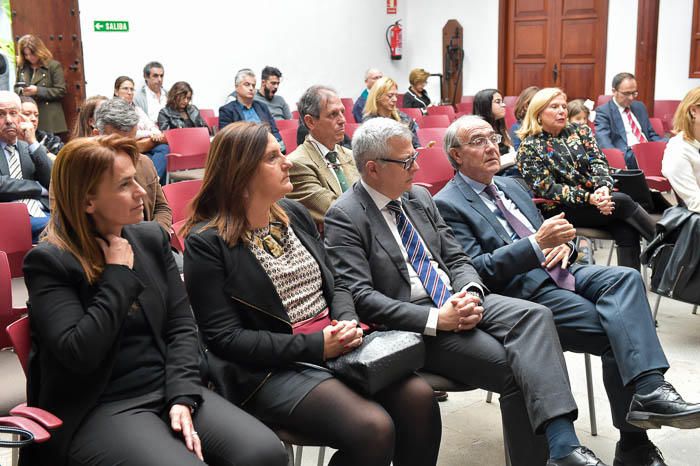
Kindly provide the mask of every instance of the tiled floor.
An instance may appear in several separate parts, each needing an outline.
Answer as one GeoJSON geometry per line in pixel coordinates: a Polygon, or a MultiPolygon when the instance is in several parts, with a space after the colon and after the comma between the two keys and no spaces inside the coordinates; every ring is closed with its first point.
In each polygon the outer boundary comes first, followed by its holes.
{"type": "MultiPolygon", "coordinates": [[[[464,393],[451,393],[448,401],[441,403],[443,426],[443,435],[439,461],[439,466],[495,466],[504,464],[501,423],[497,398],[490,404],[485,403],[485,392],[478,390],[464,393]]],[[[700,315],[691,315],[692,306],[663,298],[658,318],[659,325],[658,332],[672,366],[667,377],[688,400],[700,402],[700,315]]],[[[608,405],[602,382],[599,358],[593,358],[594,385],[597,413],[598,433],[596,437],[591,436],[588,412],[584,366],[584,356],[576,354],[566,354],[574,394],[580,409],[580,419],[575,423],[580,440],[592,449],[604,460],[612,464],[617,434],[611,423],[608,405]]],[[[665,428],[660,430],[650,431],[650,437],[662,451],[669,465],[680,466],[700,466],[700,430],[688,431],[665,428]]],[[[309,466],[317,464],[317,449],[305,447],[302,465],[309,466]]],[[[9,465],[7,451],[0,450],[0,466],[9,465]]],[[[601,264],[607,259],[607,250],[601,250],[597,255],[601,264]]],[[[329,461],[331,452],[327,452],[325,464],[329,461]]]]}

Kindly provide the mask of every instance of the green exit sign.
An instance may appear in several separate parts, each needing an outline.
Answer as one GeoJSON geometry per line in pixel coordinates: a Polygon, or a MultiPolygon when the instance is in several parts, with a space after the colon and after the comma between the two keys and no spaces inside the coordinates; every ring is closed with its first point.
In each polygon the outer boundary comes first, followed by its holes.
{"type": "Polygon", "coordinates": [[[106,21],[94,20],[94,32],[129,32],[129,25],[128,21],[106,21]]]}

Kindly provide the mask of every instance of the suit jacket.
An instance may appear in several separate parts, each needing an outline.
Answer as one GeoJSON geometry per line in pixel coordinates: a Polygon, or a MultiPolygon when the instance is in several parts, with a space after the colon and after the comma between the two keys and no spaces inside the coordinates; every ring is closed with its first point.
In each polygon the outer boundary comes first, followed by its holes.
{"type": "Polygon", "coordinates": [[[182,396],[201,398],[198,343],[195,325],[184,288],[171,253],[168,235],[152,222],[124,226],[122,236],[129,241],[134,253],[134,270],[118,265],[107,265],[98,281],[91,286],[76,258],[69,252],[47,242],[42,242],[25,257],[24,273],[29,295],[28,305],[32,334],[32,350],[30,356],[28,382],[28,404],[49,410],[63,420],[63,426],[54,432],[50,441],[22,449],[23,465],[63,465],[74,434],[82,421],[95,406],[108,383],[119,346],[123,321],[137,298],[153,333],[156,346],[152,350],[164,354],[166,378],[163,382],[167,402],[182,396]]]}
{"type": "Polygon", "coordinates": [[[29,152],[29,146],[26,142],[18,140],[16,145],[21,167],[23,179],[21,180],[10,177],[9,165],[5,153],[0,154],[0,202],[11,202],[23,199],[38,199],[47,211],[49,208],[48,194],[42,195],[42,188],[49,189],[52,166],[53,162],[49,159],[45,148],[40,145],[33,154],[29,152]]]}
{"type": "MultiPolygon", "coordinates": [[[[33,97],[37,104],[39,112],[39,130],[55,133],[62,133],[68,131],[62,104],[63,98],[66,94],[66,87],[62,65],[57,60],[49,60],[45,66],[39,67],[36,71],[32,70],[31,66],[27,63],[17,71],[17,82],[23,81],[28,85],[37,85],[38,93],[33,97]]],[[[21,90],[15,86],[15,93],[21,90]]]]}
{"type": "MultiPolygon", "coordinates": [[[[401,251],[382,214],[361,183],[357,182],[336,201],[326,214],[324,231],[326,247],[338,275],[343,277],[350,286],[358,312],[363,322],[383,324],[389,328],[424,333],[430,308],[410,302],[410,280],[408,270],[401,251]]],[[[442,219],[428,191],[421,187],[415,186],[401,197],[404,210],[425,243],[433,258],[448,275],[454,290],[460,290],[471,282],[483,285],[468,256],[462,252],[450,229],[442,219]]]]}
{"type": "MultiPolygon", "coordinates": [[[[476,269],[487,285],[492,291],[527,300],[544,282],[551,279],[544,269],[528,238],[523,238],[513,241],[496,216],[467,182],[458,173],[435,197],[435,203],[446,222],[452,229],[456,238],[466,254],[470,256],[476,269]]],[[[539,228],[544,220],[527,191],[516,181],[512,178],[496,176],[493,181],[519,209],[535,229],[539,228]]],[[[572,256],[575,260],[576,251],[572,249],[572,256]]],[[[575,264],[570,267],[575,270],[575,264]]]]}
{"type": "MultiPolygon", "coordinates": [[[[294,187],[293,192],[286,197],[300,201],[310,212],[316,224],[323,224],[324,217],[329,207],[342,193],[341,187],[335,176],[317,149],[313,142],[307,140],[288,156],[293,165],[290,170],[290,179],[294,187]]],[[[349,186],[359,179],[359,174],[355,166],[352,151],[337,144],[338,159],[349,186]]]]}
{"type": "Polygon", "coordinates": [[[156,221],[165,231],[170,232],[172,225],[172,211],[168,204],[159,181],[158,175],[154,165],[150,158],[141,153],[137,162],[135,180],[146,190],[146,195],[143,199],[144,205],[144,221],[156,221]]]}
{"type": "MultiPolygon", "coordinates": [[[[187,289],[198,324],[209,351],[227,363],[224,369],[235,388],[222,394],[235,403],[245,404],[275,369],[284,367],[295,361],[323,364],[324,346],[322,332],[293,335],[289,317],[270,278],[246,244],[239,243],[230,248],[214,228],[205,229],[203,222],[194,227],[187,238],[184,259],[184,272],[187,289]]],[[[316,260],[321,270],[323,294],[328,304],[331,318],[338,320],[359,320],[355,312],[351,294],[333,270],[315,226],[306,209],[294,201],[283,199],[278,203],[288,214],[291,227],[303,245],[316,260]]]]}
{"type": "MultiPolygon", "coordinates": [[[[627,139],[624,124],[618,108],[612,98],[610,101],[596,109],[595,124],[596,132],[594,134],[600,148],[615,148],[621,151],[629,157],[628,152],[631,153],[631,149],[627,144],[627,139]]],[[[650,122],[647,110],[643,103],[638,101],[633,101],[630,108],[640,125],[640,129],[646,137],[648,141],[660,141],[665,139],[655,132],[650,122]]]]}
{"type": "MultiPolygon", "coordinates": [[[[229,124],[238,121],[244,121],[243,115],[239,110],[236,99],[230,102],[219,108],[219,129],[222,129],[229,124]]],[[[266,105],[258,101],[254,100],[252,106],[262,123],[266,123],[270,126],[270,130],[277,140],[277,141],[281,141],[282,139],[274,119],[266,105]]]]}

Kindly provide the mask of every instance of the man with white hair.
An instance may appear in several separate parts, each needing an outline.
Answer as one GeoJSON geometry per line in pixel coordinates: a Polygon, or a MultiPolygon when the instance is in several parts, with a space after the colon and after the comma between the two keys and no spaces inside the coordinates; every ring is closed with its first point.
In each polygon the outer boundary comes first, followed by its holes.
{"type": "Polygon", "coordinates": [[[571,393],[565,363],[551,311],[542,305],[491,293],[445,223],[426,189],[412,185],[413,177],[419,168],[410,130],[395,120],[379,117],[365,122],[353,135],[353,154],[361,178],[330,207],[325,219],[325,243],[336,271],[351,290],[358,312],[363,321],[391,329],[422,333],[426,348],[425,370],[453,379],[463,384],[499,393],[503,423],[512,465],[585,466],[604,466],[591,451],[580,445],[572,423],[577,416],[577,408],[571,393]]]}
{"type": "Polygon", "coordinates": [[[229,124],[238,121],[250,121],[258,123],[265,123],[270,126],[270,130],[280,144],[283,152],[285,147],[273,117],[266,105],[254,99],[256,91],[256,77],[252,70],[246,68],[238,71],[235,77],[235,100],[231,101],[219,108],[219,128],[222,129],[229,124]]]}
{"type": "Polygon", "coordinates": [[[49,220],[49,204],[48,193],[52,164],[44,147],[37,141],[33,125],[28,121],[24,121],[24,117],[20,114],[21,104],[18,94],[8,91],[0,91],[0,150],[3,154],[0,158],[0,202],[20,202],[26,204],[30,217],[33,240],[35,242],[49,220]]]}
{"type": "Polygon", "coordinates": [[[363,113],[369,91],[377,80],[383,78],[383,74],[379,69],[371,68],[365,72],[365,83],[366,87],[353,105],[352,113],[356,122],[361,123],[363,119],[363,113]]]}

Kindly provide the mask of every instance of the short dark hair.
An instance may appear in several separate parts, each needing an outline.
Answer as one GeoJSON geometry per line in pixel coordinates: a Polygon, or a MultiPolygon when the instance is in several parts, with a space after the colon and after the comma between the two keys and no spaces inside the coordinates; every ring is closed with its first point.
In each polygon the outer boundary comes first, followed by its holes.
{"type": "Polygon", "coordinates": [[[37,102],[32,97],[28,96],[21,95],[20,98],[20,102],[23,103],[31,103],[38,107],[37,102]]]}
{"type": "Polygon", "coordinates": [[[612,85],[613,89],[617,90],[620,84],[626,79],[636,79],[634,75],[632,73],[626,72],[622,72],[615,75],[612,81],[612,85]]]}
{"type": "Polygon", "coordinates": [[[157,68],[164,69],[163,65],[159,62],[155,61],[150,61],[152,62],[147,63],[144,68],[143,71],[144,77],[146,78],[150,77],[150,73],[152,68],[157,68]]]}
{"type": "Polygon", "coordinates": [[[270,76],[274,76],[281,79],[282,75],[281,71],[278,68],[270,66],[267,66],[262,70],[261,75],[261,80],[267,80],[270,76]]]}

